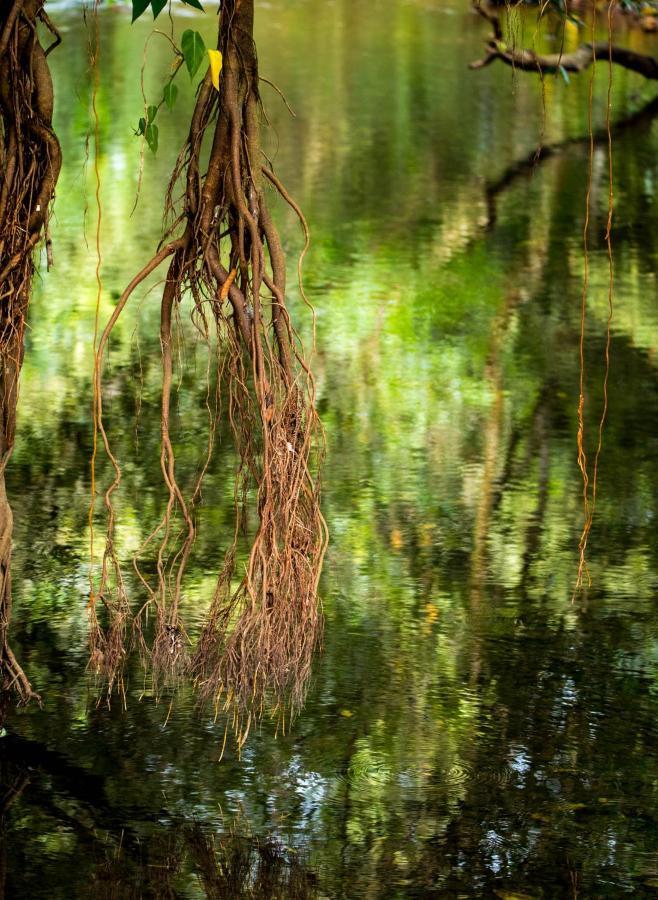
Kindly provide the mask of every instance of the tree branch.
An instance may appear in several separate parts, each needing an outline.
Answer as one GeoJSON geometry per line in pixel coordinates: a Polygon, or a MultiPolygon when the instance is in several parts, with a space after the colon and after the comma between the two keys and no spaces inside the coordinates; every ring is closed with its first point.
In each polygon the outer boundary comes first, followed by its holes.
{"type": "Polygon", "coordinates": [[[498,60],[517,70],[534,72],[543,75],[563,71],[576,74],[584,71],[598,59],[605,60],[637,73],[650,80],[658,80],[658,59],[614,45],[610,46],[606,41],[583,45],[571,53],[540,55],[529,49],[516,49],[504,43],[502,28],[497,15],[476,2],[473,9],[491,24],[494,36],[488,41],[485,56],[469,64],[469,69],[481,69],[498,60]]]}

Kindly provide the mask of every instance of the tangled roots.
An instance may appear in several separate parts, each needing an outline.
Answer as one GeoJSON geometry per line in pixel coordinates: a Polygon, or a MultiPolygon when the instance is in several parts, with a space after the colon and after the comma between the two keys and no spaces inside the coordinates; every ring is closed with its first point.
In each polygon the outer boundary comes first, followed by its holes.
{"type": "MultiPolygon", "coordinates": [[[[32,253],[42,234],[47,230],[48,212],[61,164],[60,147],[52,129],[53,97],[52,83],[47,62],[47,54],[60,40],[43,9],[43,0],[7,0],[0,10],[0,671],[0,688],[4,691],[15,690],[21,703],[37,697],[7,642],[11,610],[11,577],[10,572],[13,520],[5,489],[4,473],[14,445],[19,376],[23,358],[25,324],[34,268],[32,253]],[[38,40],[37,21],[41,22],[56,36],[53,45],[45,52],[38,40]]],[[[50,245],[46,237],[48,260],[50,264],[50,245]]]]}
{"type": "MultiPolygon", "coordinates": [[[[92,644],[102,650],[117,620],[121,622],[128,604],[113,542],[114,516],[111,497],[121,481],[121,470],[110,449],[102,414],[101,372],[103,356],[111,330],[136,287],[165,260],[170,261],[161,303],[160,337],[162,352],[161,453],[160,464],[168,498],[162,519],[135,558],[135,569],[148,597],[132,620],[131,634],[144,653],[157,683],[167,683],[184,673],[191,675],[201,695],[241,716],[262,710],[267,697],[279,708],[301,704],[321,626],[317,587],[327,540],[315,474],[323,453],[323,435],[315,408],[315,383],[286,306],[286,266],[283,248],[269,210],[268,193],[276,193],[299,215],[308,244],[308,232],[301,212],[262,157],[259,135],[258,67],[253,39],[253,0],[226,0],[221,7],[218,47],[224,60],[220,90],[214,89],[209,72],[200,86],[188,136],[173,173],[166,200],[167,233],[161,248],[125,290],[98,343],[95,378],[96,424],[116,475],[104,497],[108,516],[108,538],[100,585],[92,597],[92,644]],[[192,491],[186,494],[177,479],[175,453],[169,424],[173,375],[172,333],[178,307],[187,295],[193,299],[193,320],[206,341],[217,345],[219,391],[223,394],[239,460],[235,489],[235,527],[201,635],[193,648],[181,617],[180,604],[183,579],[196,535],[196,505],[212,455],[216,417],[211,419],[207,453],[192,491]],[[254,504],[258,521],[245,574],[238,576],[236,558],[238,536],[246,527],[247,509],[254,504]],[[156,583],[142,573],[139,558],[155,545],[156,583]],[[109,631],[102,630],[95,615],[95,604],[102,597],[109,614],[109,631]],[[154,635],[149,649],[142,626],[151,609],[155,610],[154,635]],[[184,182],[184,202],[179,211],[173,199],[177,184],[184,182]],[[203,142],[210,144],[207,169],[201,172],[203,142]]],[[[106,674],[112,682],[125,655],[113,653],[106,674]]]]}

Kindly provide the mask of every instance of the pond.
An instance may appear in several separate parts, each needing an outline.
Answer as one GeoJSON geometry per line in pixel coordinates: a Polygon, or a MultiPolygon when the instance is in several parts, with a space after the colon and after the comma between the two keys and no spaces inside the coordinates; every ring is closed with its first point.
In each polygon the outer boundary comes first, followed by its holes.
{"type": "MultiPolygon", "coordinates": [[[[587,148],[587,76],[545,81],[495,66],[472,72],[467,64],[482,55],[487,28],[463,0],[291,0],[257,7],[260,72],[286,93],[294,118],[268,83],[261,88],[270,122],[266,144],[278,172],[307,215],[313,236],[305,283],[317,312],[316,372],[327,447],[322,500],[331,536],[322,583],[325,631],[306,705],[284,735],[266,719],[238,755],[230,740],[220,763],[225,724],[185,692],[157,703],[135,667],[125,705],[99,703],[85,674],[89,541],[92,346],[96,297],[93,145],[88,157],[90,77],[81,9],[55,2],[51,10],[65,41],[51,56],[64,161],[53,226],[54,270],[38,279],[30,316],[16,447],[7,475],[15,519],[13,642],[45,705],[14,713],[0,747],[2,790],[10,800],[2,819],[2,874],[7,897],[649,897],[658,894],[658,435],[658,117],[641,116],[615,135],[614,303],[608,393],[596,512],[588,550],[592,587],[574,594],[583,511],[576,443],[587,148]],[[540,142],[562,144],[538,164],[525,166],[540,142]]],[[[193,92],[185,75],[174,111],[161,113],[159,153],[145,153],[140,198],[133,212],[140,167],[140,70],[150,23],[129,24],[129,9],[116,4],[100,10],[101,84],[99,95],[103,319],[159,241],[165,185],[186,128],[193,92]]],[[[159,468],[159,305],[157,288],[137,295],[112,340],[107,383],[108,421],[125,467],[120,536],[127,551],[148,534],[163,498],[159,468]]],[[[606,143],[596,140],[592,160],[590,266],[585,331],[585,426],[591,459],[602,409],[609,277],[605,238],[608,197],[606,143]]],[[[227,435],[204,490],[203,527],[186,584],[185,605],[200,621],[230,536],[233,460],[227,435]]],[[[177,394],[177,437],[182,478],[192,480],[205,430],[206,356],[198,343],[177,394]]],[[[639,75],[614,71],[613,118],[622,121],[652,98],[639,75]]],[[[165,39],[150,40],[145,71],[147,97],[157,93],[172,59],[165,39]]],[[[176,13],[175,32],[194,26],[211,42],[215,16],[176,13]]],[[[276,209],[291,259],[303,243],[293,215],[276,209]]],[[[593,124],[604,125],[607,69],[598,71],[593,124]]],[[[310,340],[310,324],[293,292],[293,308],[310,340]]],[[[650,40],[621,32],[621,42],[650,40]]]]}

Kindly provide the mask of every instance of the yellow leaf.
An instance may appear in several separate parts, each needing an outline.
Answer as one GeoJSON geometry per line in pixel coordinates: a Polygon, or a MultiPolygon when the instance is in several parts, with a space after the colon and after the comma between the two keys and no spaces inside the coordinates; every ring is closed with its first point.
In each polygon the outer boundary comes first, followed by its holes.
{"type": "Polygon", "coordinates": [[[208,49],[208,54],[210,62],[211,75],[212,83],[215,89],[219,90],[219,77],[222,67],[223,61],[222,54],[219,50],[208,49]]]}
{"type": "Polygon", "coordinates": [[[578,25],[567,19],[564,25],[564,35],[565,49],[568,51],[574,50],[581,42],[581,34],[578,25]]]}
{"type": "Polygon", "coordinates": [[[433,622],[437,619],[439,612],[437,608],[431,603],[427,603],[424,608],[426,620],[429,622],[433,622]]]}
{"type": "Polygon", "coordinates": [[[400,530],[395,527],[391,532],[390,539],[391,545],[394,550],[400,550],[404,544],[404,540],[402,534],[400,530]]]}
{"type": "Polygon", "coordinates": [[[346,718],[350,718],[353,716],[353,712],[347,709],[343,709],[339,711],[341,716],[346,718]]]}

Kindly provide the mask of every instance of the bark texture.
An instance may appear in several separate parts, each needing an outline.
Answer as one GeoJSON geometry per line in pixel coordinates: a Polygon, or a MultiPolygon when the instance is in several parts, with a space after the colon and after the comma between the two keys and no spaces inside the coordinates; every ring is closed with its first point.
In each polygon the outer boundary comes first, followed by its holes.
{"type": "Polygon", "coordinates": [[[43,7],[43,0],[11,0],[0,7],[0,663],[3,693],[15,692],[22,704],[37,696],[10,647],[8,634],[11,614],[11,562],[13,518],[5,487],[5,471],[14,447],[19,378],[23,359],[25,325],[34,269],[33,251],[47,228],[49,210],[61,164],[60,146],[52,128],[53,90],[47,60],[48,53],[60,40],[43,7]],[[51,47],[46,50],[40,44],[37,29],[39,21],[55,36],[51,47]]]}

